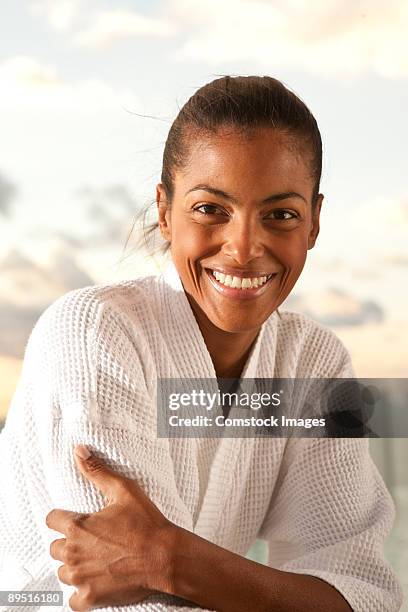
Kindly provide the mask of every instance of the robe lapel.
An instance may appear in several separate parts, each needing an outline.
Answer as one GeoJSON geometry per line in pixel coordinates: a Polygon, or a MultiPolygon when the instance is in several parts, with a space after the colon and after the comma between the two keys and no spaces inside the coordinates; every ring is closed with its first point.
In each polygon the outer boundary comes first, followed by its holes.
{"type": "MultiPolygon", "coordinates": [[[[198,498],[192,513],[192,524],[194,532],[212,541],[216,541],[217,531],[220,519],[234,482],[235,467],[238,461],[249,461],[256,441],[252,437],[232,438],[225,437],[229,431],[225,430],[224,436],[217,438],[196,438],[170,439],[169,443],[187,445],[195,457],[198,498]]],[[[213,363],[194,315],[174,263],[170,261],[163,274],[164,280],[168,290],[168,316],[172,317],[177,329],[185,329],[184,343],[185,351],[178,361],[180,378],[196,378],[214,379],[210,390],[216,392],[219,388],[213,363]],[[188,358],[189,353],[192,357],[188,358]]],[[[267,363],[274,363],[276,328],[276,314],[274,313],[262,326],[241,375],[241,379],[254,378],[265,376],[273,376],[273,373],[265,373],[262,363],[266,348],[268,354],[267,363]]],[[[231,407],[230,417],[234,415],[234,407],[231,407]]],[[[245,391],[249,392],[250,388],[245,385],[245,391]]],[[[178,472],[177,465],[174,472],[178,472]]],[[[175,353],[174,358],[179,358],[175,353]]]]}

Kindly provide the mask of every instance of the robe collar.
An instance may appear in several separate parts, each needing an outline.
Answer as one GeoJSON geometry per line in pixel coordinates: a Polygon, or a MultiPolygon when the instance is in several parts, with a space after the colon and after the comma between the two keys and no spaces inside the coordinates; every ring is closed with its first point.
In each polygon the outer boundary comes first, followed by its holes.
{"type": "MultiPolygon", "coordinates": [[[[191,530],[209,540],[216,542],[218,521],[233,490],[233,474],[239,469],[245,473],[247,468],[243,465],[249,462],[256,442],[255,438],[228,438],[226,433],[224,437],[214,439],[198,438],[169,440],[169,445],[188,447],[196,460],[196,479],[194,487],[197,491],[195,508],[191,516],[191,530]],[[202,456],[212,458],[207,483],[202,483],[199,475],[203,470],[208,471],[208,466],[204,468],[200,463],[202,456]]],[[[178,271],[171,259],[161,276],[164,287],[164,320],[162,324],[168,326],[168,333],[172,333],[175,343],[174,350],[175,356],[182,351],[183,358],[178,361],[179,377],[214,379],[214,391],[218,386],[216,374],[211,357],[185,292],[178,271]],[[184,338],[174,338],[174,330],[187,330],[184,338]],[[191,360],[185,357],[192,354],[191,360]]],[[[278,321],[278,315],[274,312],[262,325],[240,378],[247,378],[251,379],[273,377],[278,321]]],[[[187,506],[190,491],[180,490],[180,497],[187,506]]],[[[251,385],[248,380],[245,391],[250,391],[251,385]]]]}

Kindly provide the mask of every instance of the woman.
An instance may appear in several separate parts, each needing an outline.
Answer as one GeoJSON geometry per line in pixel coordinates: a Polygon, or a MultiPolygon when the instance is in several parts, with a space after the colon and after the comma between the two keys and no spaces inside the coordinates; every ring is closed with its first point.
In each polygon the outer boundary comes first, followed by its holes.
{"type": "Polygon", "coordinates": [[[268,77],[222,77],[199,89],[182,109],[171,127],[165,147],[161,181],[157,187],[158,227],[172,255],[164,274],[72,291],[51,304],[36,324],[27,345],[22,375],[1,436],[2,477],[6,479],[0,494],[1,531],[4,567],[13,562],[22,578],[17,589],[65,589],[73,610],[128,605],[130,610],[183,610],[201,606],[208,610],[242,611],[351,610],[365,612],[400,610],[402,596],[399,584],[382,551],[394,519],[394,504],[369,454],[367,438],[220,438],[158,437],[156,408],[158,379],[287,378],[353,378],[349,354],[334,333],[301,314],[277,312],[302,272],[308,251],[316,242],[323,196],[319,192],[322,157],[319,129],[307,107],[278,81],[268,77]],[[257,536],[269,543],[268,567],[248,560],[244,556],[257,536]]]}

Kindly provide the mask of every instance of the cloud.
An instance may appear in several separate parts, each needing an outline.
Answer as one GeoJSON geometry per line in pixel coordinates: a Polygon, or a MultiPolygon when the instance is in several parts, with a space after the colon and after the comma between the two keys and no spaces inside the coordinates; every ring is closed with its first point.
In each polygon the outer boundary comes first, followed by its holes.
{"type": "Polygon", "coordinates": [[[368,200],[360,203],[345,215],[344,211],[340,206],[338,211],[324,218],[324,230],[319,237],[319,245],[322,252],[336,253],[337,259],[343,261],[343,269],[348,268],[364,274],[364,270],[371,273],[387,271],[389,264],[396,263],[389,260],[390,254],[407,255],[408,209],[408,201],[404,196],[399,197],[374,196],[368,200]]]}
{"type": "Polygon", "coordinates": [[[132,37],[144,36],[157,37],[166,37],[172,35],[175,31],[175,27],[168,22],[160,19],[145,16],[132,11],[116,9],[102,12],[97,15],[92,23],[88,28],[78,32],[73,38],[73,42],[78,46],[92,48],[106,48],[121,40],[132,37]]]}
{"type": "Polygon", "coordinates": [[[27,56],[15,56],[7,59],[0,63],[0,110],[24,111],[43,110],[41,111],[55,110],[85,112],[94,113],[109,110],[120,110],[122,106],[129,108],[137,107],[135,97],[132,93],[115,89],[98,79],[91,79],[69,83],[62,80],[55,66],[42,63],[35,58],[27,56]]]}
{"type": "Polygon", "coordinates": [[[37,321],[44,309],[42,308],[17,305],[11,302],[4,301],[0,303],[0,318],[2,325],[2,329],[0,339],[0,353],[5,356],[17,358],[21,359],[24,355],[25,348],[28,338],[35,323],[37,321]]]}
{"type": "Polygon", "coordinates": [[[67,30],[72,26],[78,16],[79,12],[80,4],[79,0],[38,0],[29,4],[30,11],[35,15],[45,17],[52,28],[59,31],[67,30]]]}
{"type": "Polygon", "coordinates": [[[0,263],[0,270],[2,281],[0,289],[0,299],[12,299],[15,304],[26,304],[29,295],[31,303],[42,305],[49,303],[57,297],[70,290],[92,284],[94,280],[81,267],[66,247],[57,246],[50,252],[48,265],[43,265],[31,259],[16,248],[12,248],[6,255],[0,263]]]}
{"type": "Polygon", "coordinates": [[[61,84],[57,77],[55,67],[43,64],[31,57],[27,56],[15,56],[3,61],[0,65],[0,77],[2,81],[8,82],[9,86],[11,83],[29,86],[50,86],[61,84]]]}
{"type": "Polygon", "coordinates": [[[50,271],[51,278],[54,278],[56,282],[63,286],[65,291],[69,291],[69,290],[92,285],[94,282],[90,275],[78,265],[78,264],[70,255],[64,251],[55,252],[50,271]]]}
{"type": "Polygon", "coordinates": [[[84,187],[78,191],[78,195],[83,199],[85,208],[85,213],[91,222],[94,229],[92,234],[89,239],[93,245],[112,243],[117,245],[123,243],[130,230],[130,224],[132,219],[135,215],[137,207],[137,203],[127,187],[120,184],[115,184],[99,189],[84,187]]]}
{"type": "Polygon", "coordinates": [[[46,17],[52,28],[62,31],[70,29],[72,43],[81,47],[99,49],[111,47],[114,43],[128,38],[145,36],[164,38],[179,34],[182,41],[175,54],[177,59],[184,61],[202,61],[219,66],[220,62],[256,62],[261,70],[272,71],[294,68],[328,76],[355,76],[372,73],[389,78],[405,78],[408,74],[408,56],[406,38],[408,27],[408,6],[405,0],[358,0],[314,0],[312,9],[307,0],[200,0],[163,0],[160,7],[161,17],[149,16],[124,8],[103,10],[93,16],[90,6],[79,0],[38,0],[30,4],[32,12],[46,17]],[[78,30],[78,20],[89,25],[78,30]]]}
{"type": "Polygon", "coordinates": [[[406,365],[408,361],[408,333],[407,326],[401,321],[388,321],[379,323],[368,323],[362,326],[352,326],[337,328],[336,333],[344,343],[351,355],[354,368],[357,376],[369,378],[406,378],[406,365]]]}
{"type": "Polygon", "coordinates": [[[392,265],[390,266],[401,267],[408,267],[408,255],[406,254],[399,254],[397,253],[392,255],[385,257],[384,262],[387,266],[392,265]]]}
{"type": "Polygon", "coordinates": [[[0,264],[0,273],[2,280],[0,291],[0,316],[1,324],[0,347],[0,354],[12,357],[22,358],[28,337],[34,324],[47,305],[60,294],[44,270],[17,250],[11,250],[0,264]]]}
{"type": "Polygon", "coordinates": [[[196,60],[219,64],[220,60],[231,62],[254,60],[267,70],[287,68],[305,69],[313,73],[328,75],[356,75],[373,72],[385,77],[402,78],[408,76],[408,58],[406,38],[408,27],[408,6],[405,0],[391,0],[385,3],[381,0],[361,1],[357,2],[340,0],[316,0],[312,5],[305,0],[279,0],[275,2],[246,0],[207,0],[199,2],[191,0],[169,0],[167,7],[172,18],[178,21],[186,36],[186,40],[179,50],[177,56],[181,60],[196,60]]]}
{"type": "MultiPolygon", "coordinates": [[[[37,319],[47,306],[68,291],[95,284],[95,273],[87,270],[103,269],[104,254],[116,247],[123,245],[130,228],[130,221],[136,210],[136,203],[127,187],[121,184],[113,184],[101,189],[83,188],[79,193],[83,201],[81,208],[92,221],[92,235],[78,237],[71,235],[64,230],[52,233],[46,230],[34,229],[25,236],[26,252],[13,246],[0,261],[0,318],[1,322],[0,347],[0,355],[22,358],[29,334],[37,319]],[[36,255],[36,259],[27,254],[31,250],[36,255]]],[[[109,253],[108,262],[111,260],[113,253],[109,253]]],[[[136,274],[134,265],[131,274],[136,274]]]]}
{"type": "MultiPolygon", "coordinates": [[[[64,231],[60,231],[56,230],[58,231],[53,231],[52,235],[63,250],[68,249],[72,254],[76,252],[80,252],[86,245],[85,241],[64,231]]],[[[37,227],[36,236],[38,240],[41,236],[41,230],[40,232],[37,227]]],[[[51,234],[45,230],[44,235],[49,239],[51,234]]]]}
{"type": "Polygon", "coordinates": [[[59,247],[54,249],[48,266],[42,265],[31,259],[17,249],[10,250],[0,263],[0,274],[2,281],[0,288],[0,318],[2,326],[0,338],[0,354],[21,358],[23,355],[26,341],[33,326],[40,315],[49,304],[68,291],[94,284],[94,280],[76,261],[67,249],[59,247]]]}
{"type": "Polygon", "coordinates": [[[303,313],[325,325],[331,327],[358,326],[375,322],[379,323],[383,321],[385,317],[382,307],[372,300],[360,300],[337,288],[330,288],[323,291],[317,291],[309,295],[294,294],[289,296],[284,305],[284,310],[295,310],[303,313]]]}
{"type": "Polygon", "coordinates": [[[0,215],[8,216],[10,212],[10,207],[11,203],[15,196],[17,192],[15,185],[2,175],[0,173],[0,215]]]}

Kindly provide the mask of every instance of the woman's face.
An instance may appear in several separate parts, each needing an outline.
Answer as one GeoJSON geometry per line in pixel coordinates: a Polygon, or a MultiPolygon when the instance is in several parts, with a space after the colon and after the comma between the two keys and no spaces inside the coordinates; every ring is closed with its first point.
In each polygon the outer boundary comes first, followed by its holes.
{"type": "Polygon", "coordinates": [[[228,129],[197,138],[191,146],[188,163],[184,169],[177,172],[174,178],[174,194],[170,209],[167,205],[165,193],[161,183],[156,187],[160,228],[163,236],[171,242],[171,255],[191,305],[199,319],[205,317],[218,328],[230,332],[256,330],[287,297],[302,272],[308,251],[313,247],[319,231],[319,216],[323,196],[320,195],[313,215],[311,202],[314,181],[311,176],[310,157],[279,131],[271,128],[258,128],[250,137],[228,129]]]}

